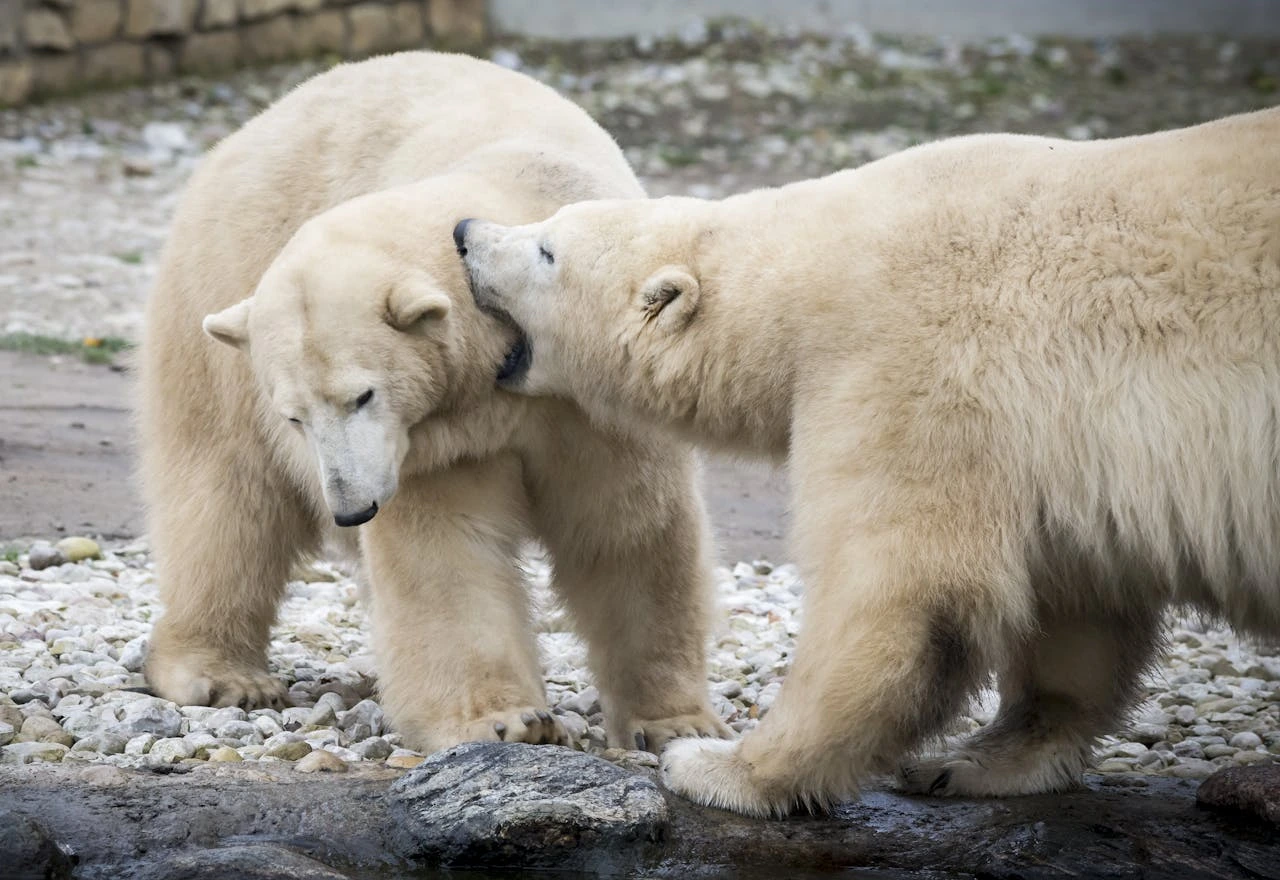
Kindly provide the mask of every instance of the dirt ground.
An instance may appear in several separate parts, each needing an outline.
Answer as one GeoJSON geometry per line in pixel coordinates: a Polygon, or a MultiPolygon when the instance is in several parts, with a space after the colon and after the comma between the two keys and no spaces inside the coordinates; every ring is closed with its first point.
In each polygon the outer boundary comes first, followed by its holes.
{"type": "MultiPolygon", "coordinates": [[[[69,533],[115,538],[140,536],[145,528],[133,472],[134,456],[130,420],[130,376],[111,367],[88,365],[72,357],[52,357],[0,351],[0,387],[9,389],[0,406],[0,544],[28,537],[55,538],[69,533]]],[[[778,562],[788,558],[783,540],[786,498],[785,475],[763,466],[712,459],[705,468],[705,489],[717,535],[720,560],[726,563],[761,558],[778,562]]]]}

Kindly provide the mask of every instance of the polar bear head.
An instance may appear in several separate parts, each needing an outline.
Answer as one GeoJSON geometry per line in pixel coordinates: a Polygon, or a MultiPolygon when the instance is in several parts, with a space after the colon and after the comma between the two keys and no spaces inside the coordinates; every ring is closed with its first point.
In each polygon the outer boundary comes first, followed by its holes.
{"type": "Polygon", "coordinates": [[[696,332],[702,291],[695,266],[705,227],[698,219],[700,199],[666,198],[654,200],[602,200],[566,206],[544,222],[512,227],[476,220],[464,220],[455,227],[453,239],[466,267],[477,306],[498,315],[518,329],[520,336],[499,384],[517,393],[567,395],[597,411],[619,395],[631,402],[663,393],[661,387],[689,367],[689,337],[696,332]]]}
{"type": "MultiPolygon", "coordinates": [[[[324,498],[338,526],[356,526],[369,520],[393,497],[410,443],[410,429],[446,404],[463,368],[457,361],[475,354],[461,337],[476,334],[466,319],[480,317],[469,301],[456,308],[447,290],[466,290],[463,275],[447,242],[448,220],[442,223],[440,247],[430,247],[397,212],[391,197],[366,196],[343,204],[308,221],[295,233],[264,274],[252,296],[204,319],[203,328],[211,338],[247,352],[258,384],[262,422],[288,446],[290,432],[305,440],[318,471],[324,498]]],[[[506,341],[492,345],[499,359],[506,341]]],[[[490,383],[495,364],[483,367],[490,383]]]]}

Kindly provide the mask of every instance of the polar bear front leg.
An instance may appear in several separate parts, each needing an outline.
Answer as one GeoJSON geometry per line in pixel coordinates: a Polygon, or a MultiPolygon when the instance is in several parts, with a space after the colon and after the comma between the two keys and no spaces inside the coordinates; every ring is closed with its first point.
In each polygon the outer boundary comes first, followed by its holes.
{"type": "Polygon", "coordinates": [[[696,482],[694,460],[686,446],[663,439],[625,437],[596,430],[573,408],[548,404],[555,417],[525,458],[536,532],[548,549],[554,565],[554,584],[587,644],[590,666],[601,692],[607,732],[611,745],[660,752],[667,742],[679,736],[728,737],[731,733],[709,704],[706,674],[706,654],[711,594],[708,528],[696,482]]]}
{"type": "Polygon", "coordinates": [[[369,573],[374,642],[381,698],[391,720],[409,746],[429,752],[474,739],[566,744],[566,731],[547,710],[544,685],[529,617],[526,589],[516,555],[529,527],[518,461],[507,455],[403,480],[395,498],[360,530],[369,573]]]}
{"type": "MultiPolygon", "coordinates": [[[[823,809],[854,794],[871,775],[895,770],[900,757],[940,730],[957,712],[989,665],[992,651],[1018,616],[1020,595],[999,563],[999,550],[988,538],[995,533],[976,513],[941,510],[934,496],[890,511],[879,510],[853,485],[845,492],[822,495],[796,507],[802,558],[807,563],[804,620],[794,663],[776,702],[755,730],[732,744],[677,739],[662,756],[662,780],[671,790],[699,803],[759,817],[783,815],[796,808],[823,809]]],[[[897,504],[911,500],[911,489],[905,489],[897,504]]],[[[883,498],[889,487],[872,487],[883,498]]]]}
{"type": "Polygon", "coordinates": [[[244,438],[199,438],[204,447],[198,456],[185,447],[179,432],[151,432],[142,456],[149,490],[149,535],[156,559],[156,577],[166,610],[153,629],[144,674],[157,695],[183,705],[238,706],[247,709],[287,705],[287,692],[282,682],[268,672],[266,654],[270,633],[292,564],[304,553],[316,549],[319,529],[294,489],[266,463],[267,455],[244,449],[244,438]]]}

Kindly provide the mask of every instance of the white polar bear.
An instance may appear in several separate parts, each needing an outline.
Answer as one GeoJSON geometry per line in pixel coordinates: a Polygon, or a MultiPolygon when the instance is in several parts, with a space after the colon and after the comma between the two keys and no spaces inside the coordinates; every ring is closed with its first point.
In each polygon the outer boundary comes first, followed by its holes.
{"type": "Polygon", "coordinates": [[[664,439],[596,430],[567,402],[533,402],[493,388],[506,345],[501,326],[476,311],[447,235],[459,216],[482,209],[521,223],[544,217],[568,201],[592,196],[641,197],[642,191],[613,141],[583,111],[531,79],[464,56],[409,53],[337,68],[302,85],[213,150],[194,177],[178,211],[147,315],[141,382],[142,467],[165,614],[155,627],[146,675],[158,694],[184,704],[279,704],[285,691],[266,669],[268,634],[292,564],[318,547],[326,522],[357,526],[370,583],[379,686],[384,704],[407,744],[430,751],[469,739],[562,741],[564,729],[548,711],[517,553],[530,536],[543,540],[555,564],[555,585],[587,643],[613,741],[656,748],[673,735],[726,733],[706,699],[705,648],[709,587],[706,528],[689,449],[664,439]]]}
{"type": "Polygon", "coordinates": [[[723,200],[606,201],[567,207],[545,222],[513,228],[466,221],[455,231],[480,305],[510,317],[527,336],[531,357],[504,385],[529,393],[570,395],[603,423],[659,423],[712,446],[787,458],[794,488],[795,548],[808,581],[803,639],[777,705],[740,743],[679,740],[663,757],[666,783],[695,800],[757,815],[849,795],[869,774],[897,769],[912,792],[1008,796],[1076,785],[1095,737],[1110,731],[1138,693],[1138,675],[1157,651],[1162,608],[1175,603],[1204,609],[1249,632],[1280,631],[1280,108],[1177,131],[1087,144],[1009,135],[966,137],[920,147],[849,172],[723,200]],[[998,672],[1002,703],[995,721],[948,756],[911,763],[909,753],[938,733],[991,670],[998,672]]]}

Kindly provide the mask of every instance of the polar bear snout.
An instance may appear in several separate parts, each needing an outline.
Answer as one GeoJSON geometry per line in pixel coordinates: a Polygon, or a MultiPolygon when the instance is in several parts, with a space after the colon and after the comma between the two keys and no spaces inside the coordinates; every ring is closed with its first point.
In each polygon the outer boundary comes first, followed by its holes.
{"type": "Polygon", "coordinates": [[[369,521],[375,516],[379,509],[378,505],[375,501],[367,508],[361,511],[349,514],[345,513],[334,513],[335,524],[340,527],[352,527],[361,525],[369,521]]]}

